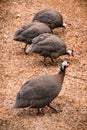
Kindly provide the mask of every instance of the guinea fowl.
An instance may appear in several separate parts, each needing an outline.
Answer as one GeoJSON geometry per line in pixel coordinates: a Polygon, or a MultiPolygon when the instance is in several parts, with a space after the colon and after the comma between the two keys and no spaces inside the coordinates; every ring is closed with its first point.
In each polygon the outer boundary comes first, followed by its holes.
{"type": "Polygon", "coordinates": [[[42,10],[36,13],[33,19],[33,21],[43,22],[44,23],[50,27],[52,29],[56,28],[57,27],[65,27],[66,25],[67,24],[63,23],[63,19],[62,15],[58,12],[50,9],[44,9],[46,10],[42,10]]]}
{"type": "Polygon", "coordinates": [[[66,54],[71,56],[72,54],[73,56],[73,50],[66,50],[66,46],[65,42],[55,35],[54,34],[44,33],[46,34],[41,34],[32,40],[32,44],[28,47],[26,48],[25,52],[26,54],[30,53],[28,54],[33,53],[37,53],[44,57],[44,63],[46,66],[46,58],[48,57],[50,58],[52,62],[51,61],[52,65],[54,63],[53,59],[57,58],[62,55],[66,55],[66,54]]]}
{"type": "Polygon", "coordinates": [[[61,67],[59,73],[53,74],[48,74],[40,75],[31,79],[24,84],[19,91],[16,98],[16,102],[14,106],[14,108],[24,108],[28,107],[33,108],[37,108],[38,112],[39,115],[41,113],[40,108],[42,108],[46,106],[50,107],[51,108],[56,111],[57,111],[56,109],[50,106],[50,104],[54,98],[56,98],[60,92],[61,91],[64,78],[65,74],[66,67],[68,67],[70,63],[68,61],[64,61],[61,65],[61,67]]]}
{"type": "Polygon", "coordinates": [[[45,24],[40,22],[35,22],[31,23],[27,25],[23,26],[15,32],[14,37],[13,35],[13,40],[22,42],[26,43],[26,45],[24,50],[24,52],[27,46],[27,44],[31,44],[31,40],[35,37],[41,34],[46,33],[51,33],[52,32],[50,28],[45,24]]]}

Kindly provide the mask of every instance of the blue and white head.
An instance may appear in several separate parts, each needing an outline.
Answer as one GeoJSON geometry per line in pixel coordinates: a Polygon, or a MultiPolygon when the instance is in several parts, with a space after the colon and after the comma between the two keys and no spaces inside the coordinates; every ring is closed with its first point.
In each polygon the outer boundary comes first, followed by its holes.
{"type": "Polygon", "coordinates": [[[65,71],[66,69],[70,64],[70,62],[66,60],[62,62],[61,67],[61,71],[65,71]]]}
{"type": "Polygon", "coordinates": [[[67,50],[66,53],[68,56],[74,56],[74,52],[73,49],[71,50],[67,50]]]}

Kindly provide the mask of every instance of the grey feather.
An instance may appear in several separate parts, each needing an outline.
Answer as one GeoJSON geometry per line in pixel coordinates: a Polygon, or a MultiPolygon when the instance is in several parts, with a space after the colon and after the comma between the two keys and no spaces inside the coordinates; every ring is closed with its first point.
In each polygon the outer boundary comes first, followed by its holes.
{"type": "Polygon", "coordinates": [[[47,33],[43,34],[42,34],[32,40],[32,45],[30,46],[26,49],[26,53],[31,53],[32,52],[37,53],[45,57],[56,58],[57,58],[62,55],[65,55],[66,53],[66,46],[65,42],[55,35],[47,33]]]}
{"type": "Polygon", "coordinates": [[[59,73],[55,74],[48,74],[40,75],[36,77],[31,79],[24,84],[19,91],[17,95],[16,100],[15,106],[16,108],[20,108],[29,107],[29,106],[33,108],[40,108],[45,107],[45,106],[50,104],[53,99],[57,97],[57,96],[60,92],[61,91],[64,78],[65,74],[65,69],[66,71],[65,63],[66,65],[70,63],[68,62],[64,62],[62,65],[60,70],[59,73]]]}
{"type": "Polygon", "coordinates": [[[57,27],[63,27],[63,19],[62,15],[58,12],[54,10],[48,9],[44,9],[46,10],[42,10],[38,12],[37,12],[33,18],[33,21],[43,22],[44,23],[50,27],[52,29],[53,29],[57,27]]]}
{"type": "Polygon", "coordinates": [[[27,44],[31,44],[32,40],[31,42],[32,39],[40,34],[47,33],[51,33],[51,31],[49,27],[43,23],[39,22],[34,22],[32,23],[31,23],[27,25],[23,26],[16,31],[13,37],[13,41],[14,40],[27,43],[27,44]]]}

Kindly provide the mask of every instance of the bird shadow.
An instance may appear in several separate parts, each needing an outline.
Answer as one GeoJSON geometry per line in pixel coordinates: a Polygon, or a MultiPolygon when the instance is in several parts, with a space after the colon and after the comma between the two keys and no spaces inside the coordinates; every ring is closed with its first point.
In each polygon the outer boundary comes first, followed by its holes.
{"type": "Polygon", "coordinates": [[[46,107],[41,109],[42,113],[41,114],[37,114],[37,110],[32,108],[24,108],[20,110],[16,113],[16,117],[17,116],[21,118],[25,118],[34,117],[38,116],[36,117],[43,117],[45,115],[51,116],[52,114],[56,114],[61,112],[63,112],[58,110],[62,110],[60,104],[55,104],[57,105],[53,105],[55,106],[57,111],[55,111],[52,109],[46,106],[46,107]]]}
{"type": "Polygon", "coordinates": [[[55,67],[59,66],[63,61],[63,60],[59,58],[60,59],[55,59],[53,63],[48,59],[47,59],[46,63],[42,60],[41,59],[38,63],[38,66],[49,67],[53,67],[51,66],[55,67]]]}

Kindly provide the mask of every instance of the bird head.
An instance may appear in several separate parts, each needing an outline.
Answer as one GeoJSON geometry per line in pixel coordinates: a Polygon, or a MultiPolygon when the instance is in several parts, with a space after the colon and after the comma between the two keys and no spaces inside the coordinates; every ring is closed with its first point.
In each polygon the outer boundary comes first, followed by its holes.
{"type": "Polygon", "coordinates": [[[63,23],[62,27],[66,28],[67,24],[65,23],[63,23]]]}
{"type": "Polygon", "coordinates": [[[62,62],[61,67],[61,71],[65,71],[65,70],[71,63],[68,61],[66,60],[62,62]]]}
{"type": "Polygon", "coordinates": [[[68,56],[74,56],[73,52],[74,54],[74,50],[73,49],[71,50],[67,50],[66,53],[68,56]]]}

